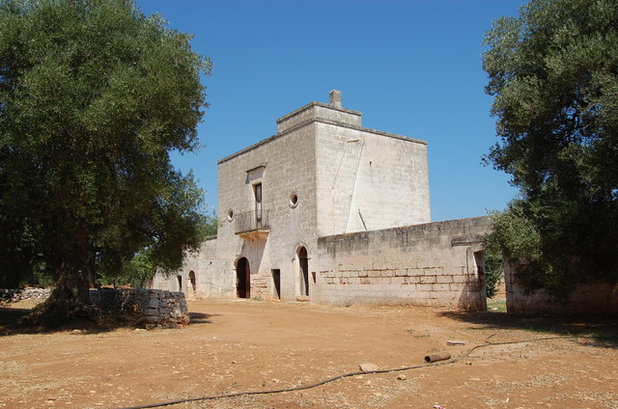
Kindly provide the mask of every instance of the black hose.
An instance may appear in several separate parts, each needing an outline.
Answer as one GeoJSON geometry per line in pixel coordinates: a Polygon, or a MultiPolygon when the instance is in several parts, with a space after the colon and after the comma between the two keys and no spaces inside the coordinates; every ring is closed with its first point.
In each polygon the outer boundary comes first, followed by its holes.
{"type": "MultiPolygon", "coordinates": [[[[390,369],[352,372],[339,375],[311,384],[296,387],[272,390],[238,392],[229,394],[206,396],[195,398],[188,398],[175,401],[128,407],[117,409],[143,409],[161,407],[190,402],[210,400],[235,397],[241,396],[258,395],[274,394],[311,389],[343,378],[367,374],[374,374],[394,372],[403,371],[427,367],[427,365],[417,365],[412,366],[390,369]]],[[[445,365],[445,363],[432,365],[431,366],[445,365]]]]}

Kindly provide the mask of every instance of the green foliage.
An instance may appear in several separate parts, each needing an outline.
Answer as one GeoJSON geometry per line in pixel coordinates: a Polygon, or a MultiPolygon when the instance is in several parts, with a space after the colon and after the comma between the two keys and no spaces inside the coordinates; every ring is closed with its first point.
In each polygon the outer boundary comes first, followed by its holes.
{"type": "Polygon", "coordinates": [[[486,92],[494,97],[492,114],[497,117],[497,133],[500,139],[485,158],[486,162],[511,175],[513,184],[519,187],[521,197],[511,203],[506,213],[494,216],[496,224],[495,241],[499,243],[509,262],[515,265],[528,289],[544,288],[557,297],[565,297],[575,284],[598,278],[615,282],[618,276],[618,253],[615,248],[618,241],[618,144],[618,3],[612,0],[534,0],[522,8],[520,18],[504,18],[497,20],[484,39],[488,48],[482,62],[489,76],[486,92]]]}
{"type": "Polygon", "coordinates": [[[486,294],[487,297],[492,298],[497,294],[497,285],[503,276],[503,271],[502,267],[503,261],[500,249],[493,246],[486,246],[486,250],[484,252],[485,272],[486,294]]]}
{"type": "MultiPolygon", "coordinates": [[[[168,272],[171,270],[163,268],[161,263],[158,263],[152,248],[145,248],[140,251],[116,270],[108,270],[99,268],[100,283],[104,285],[123,286],[129,286],[133,288],[145,288],[147,284],[154,276],[157,271],[168,272]]],[[[200,237],[207,237],[217,234],[217,219],[213,212],[203,215],[204,221],[199,225],[201,228],[200,237]]]]}
{"type": "Polygon", "coordinates": [[[494,312],[505,313],[507,312],[506,301],[505,299],[498,299],[496,300],[488,300],[487,303],[487,311],[494,312]]]}
{"type": "Polygon", "coordinates": [[[157,267],[152,257],[152,251],[149,249],[144,249],[136,254],[133,258],[123,265],[119,272],[112,271],[112,272],[102,271],[100,282],[104,285],[112,285],[115,287],[127,285],[133,288],[144,288],[149,280],[151,280],[156,272],[157,267]]]}
{"type": "Polygon", "coordinates": [[[32,280],[25,280],[25,285],[39,287],[49,287],[53,285],[53,278],[52,276],[46,267],[44,263],[39,265],[34,266],[34,269],[32,275],[32,280]]]}
{"type": "Polygon", "coordinates": [[[201,207],[203,195],[190,174],[185,176],[171,166],[169,151],[192,151],[198,148],[196,128],[205,107],[205,89],[200,82],[200,74],[210,72],[211,62],[192,51],[188,35],[169,29],[160,17],[145,17],[131,0],[2,0],[0,4],[0,279],[13,282],[27,280],[40,265],[57,280],[68,275],[86,280],[96,269],[107,276],[124,274],[122,266],[132,266],[137,278],[142,281],[147,268],[140,264],[144,253],[152,265],[164,269],[179,269],[184,251],[197,248],[204,236],[207,220],[201,207]]]}
{"type": "Polygon", "coordinates": [[[209,214],[207,214],[206,219],[207,217],[204,229],[204,235],[207,236],[212,236],[217,235],[218,227],[218,221],[217,216],[214,210],[211,210],[209,214]]]}

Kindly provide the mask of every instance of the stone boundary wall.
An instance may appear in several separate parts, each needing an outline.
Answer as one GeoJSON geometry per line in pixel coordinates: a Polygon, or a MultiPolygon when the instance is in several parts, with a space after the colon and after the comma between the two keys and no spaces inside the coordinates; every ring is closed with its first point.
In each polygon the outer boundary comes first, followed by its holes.
{"type": "Polygon", "coordinates": [[[144,289],[102,289],[100,290],[90,290],[90,296],[91,302],[105,312],[115,317],[121,321],[139,325],[152,326],[173,326],[189,324],[189,315],[184,293],[160,290],[144,289]]]}
{"type": "Polygon", "coordinates": [[[22,300],[34,298],[37,299],[45,299],[49,297],[51,290],[42,288],[26,288],[22,289],[0,289],[0,301],[4,301],[15,302],[22,300]]]}
{"type": "MultiPolygon", "coordinates": [[[[161,290],[143,289],[111,289],[103,288],[99,290],[90,290],[90,299],[92,303],[103,311],[121,322],[130,323],[134,325],[157,326],[173,326],[189,324],[189,315],[184,293],[161,290]]],[[[0,301],[14,302],[31,298],[46,299],[51,293],[51,289],[31,288],[23,289],[0,289],[0,301]]]]}
{"type": "Polygon", "coordinates": [[[528,295],[518,280],[516,272],[514,273],[508,264],[504,265],[507,311],[510,313],[522,315],[532,315],[545,314],[554,315],[577,314],[611,314],[618,315],[618,285],[605,282],[594,282],[577,286],[568,299],[564,303],[555,302],[542,290],[528,295]]]}
{"type": "Polygon", "coordinates": [[[312,301],[336,304],[383,303],[401,303],[455,308],[465,310],[486,310],[485,288],[482,253],[482,237],[491,230],[491,220],[487,217],[479,217],[380,230],[323,237],[318,239],[318,257],[320,264],[313,291],[310,295],[312,301]]]}

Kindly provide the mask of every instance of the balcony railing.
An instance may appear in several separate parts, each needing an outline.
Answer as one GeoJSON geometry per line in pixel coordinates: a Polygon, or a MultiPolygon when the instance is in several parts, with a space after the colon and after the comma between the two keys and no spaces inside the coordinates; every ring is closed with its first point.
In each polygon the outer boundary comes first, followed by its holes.
{"type": "Polygon", "coordinates": [[[267,236],[270,229],[269,222],[269,211],[262,208],[261,216],[255,211],[237,214],[235,218],[235,233],[244,237],[254,237],[258,238],[267,236]]]}

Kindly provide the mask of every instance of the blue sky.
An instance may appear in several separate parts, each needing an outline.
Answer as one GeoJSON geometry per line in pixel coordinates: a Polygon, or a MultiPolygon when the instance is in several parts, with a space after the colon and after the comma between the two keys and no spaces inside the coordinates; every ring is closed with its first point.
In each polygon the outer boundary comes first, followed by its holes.
{"type": "Polygon", "coordinates": [[[312,101],[328,102],[328,92],[333,88],[343,91],[343,107],[363,112],[363,126],[425,140],[428,144],[432,221],[485,215],[487,209],[503,209],[517,192],[508,183],[508,176],[480,164],[481,157],[495,142],[495,118],[490,117],[491,98],[483,92],[487,79],[481,60],[483,35],[500,16],[516,16],[523,0],[416,0],[412,1],[318,0],[265,0],[261,1],[219,0],[137,0],[144,14],[158,13],[167,19],[171,28],[195,35],[192,44],[195,51],[212,59],[214,66],[212,75],[204,78],[210,105],[198,130],[203,148],[196,154],[174,155],[175,166],[186,172],[191,168],[205,192],[208,206],[216,207],[217,187],[217,160],[276,133],[276,119],[312,101]]]}

